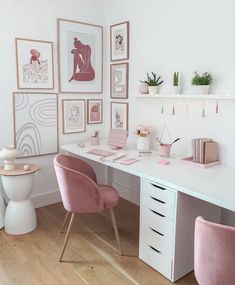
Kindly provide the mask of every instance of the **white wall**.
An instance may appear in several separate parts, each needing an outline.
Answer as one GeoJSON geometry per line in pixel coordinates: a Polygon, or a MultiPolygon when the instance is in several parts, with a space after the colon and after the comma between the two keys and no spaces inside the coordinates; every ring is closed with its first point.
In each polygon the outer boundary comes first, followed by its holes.
{"type": "MultiPolygon", "coordinates": [[[[88,0],[84,1],[80,0],[49,0],[41,0],[39,4],[28,0],[0,0],[0,20],[1,34],[2,38],[0,52],[0,95],[1,99],[0,108],[0,145],[6,145],[13,144],[13,120],[12,97],[12,92],[17,91],[16,76],[15,43],[14,41],[15,37],[48,41],[52,41],[54,45],[55,88],[53,92],[58,92],[57,59],[57,28],[56,19],[61,18],[96,24],[104,26],[104,8],[103,10],[104,0],[88,0]]],[[[41,202],[40,195],[43,194],[58,191],[52,161],[53,155],[37,157],[29,159],[20,160],[20,162],[29,162],[38,164],[41,169],[37,174],[33,194],[35,196],[40,196],[35,200],[38,206],[41,202]]],[[[98,129],[103,137],[104,135],[104,125],[87,125],[87,129],[86,133],[67,135],[62,135],[61,122],[60,123],[59,144],[76,142],[80,140],[88,139],[94,130],[98,129]]],[[[59,95],[60,103],[63,98],[103,98],[103,95],[89,95],[85,96],[77,95],[66,95],[59,95]]],[[[49,195],[46,197],[48,204],[59,197],[58,192],[53,195],[49,195]]],[[[59,114],[61,114],[61,103],[59,105],[59,114]]],[[[104,75],[106,74],[104,69],[104,75]]]]}

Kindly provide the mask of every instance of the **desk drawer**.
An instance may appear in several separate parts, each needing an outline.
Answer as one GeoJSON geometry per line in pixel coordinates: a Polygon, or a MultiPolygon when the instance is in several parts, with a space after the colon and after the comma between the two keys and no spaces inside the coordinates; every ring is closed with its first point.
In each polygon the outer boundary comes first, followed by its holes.
{"type": "Polygon", "coordinates": [[[171,205],[175,205],[176,193],[170,190],[168,190],[164,187],[150,182],[143,179],[141,181],[141,193],[145,192],[144,193],[153,197],[161,201],[171,205]]]}
{"type": "Polygon", "coordinates": [[[173,246],[173,242],[172,238],[169,238],[158,232],[152,228],[144,224],[141,224],[140,231],[140,237],[141,241],[152,246],[160,251],[161,253],[166,254],[169,256],[171,256],[173,255],[172,250],[173,246]]]}
{"type": "Polygon", "coordinates": [[[145,193],[141,193],[141,206],[146,206],[144,207],[149,208],[161,214],[162,215],[167,217],[171,219],[175,219],[175,206],[168,204],[165,202],[163,202],[163,201],[145,193]]]}
{"type": "Polygon", "coordinates": [[[168,256],[158,252],[155,248],[143,242],[140,242],[139,247],[139,258],[145,262],[159,272],[171,280],[172,264],[172,259],[168,256]]]}
{"type": "Polygon", "coordinates": [[[155,211],[150,209],[143,206],[141,206],[141,223],[143,223],[149,226],[155,230],[166,236],[171,238],[173,236],[174,226],[174,221],[173,221],[168,218],[163,216],[155,211]]]}

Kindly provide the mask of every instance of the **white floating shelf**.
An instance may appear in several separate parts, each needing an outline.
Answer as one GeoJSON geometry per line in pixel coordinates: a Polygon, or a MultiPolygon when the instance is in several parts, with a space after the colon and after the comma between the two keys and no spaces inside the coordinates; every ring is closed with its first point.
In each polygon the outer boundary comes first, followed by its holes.
{"type": "Polygon", "coordinates": [[[225,95],[211,94],[206,94],[208,95],[200,94],[158,94],[154,95],[150,94],[139,94],[135,97],[140,98],[154,98],[159,99],[157,98],[166,99],[174,99],[172,98],[181,99],[197,99],[216,100],[235,100],[235,96],[228,94],[229,95],[223,94],[225,95]]]}

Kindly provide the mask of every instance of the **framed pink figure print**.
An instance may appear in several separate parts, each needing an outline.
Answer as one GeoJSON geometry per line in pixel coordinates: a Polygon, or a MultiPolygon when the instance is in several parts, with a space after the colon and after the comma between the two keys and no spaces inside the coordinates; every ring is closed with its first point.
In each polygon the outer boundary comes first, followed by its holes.
{"type": "Polygon", "coordinates": [[[100,99],[94,99],[90,100],[87,100],[87,123],[90,124],[98,124],[102,123],[102,117],[103,107],[102,100],[100,99]]]}
{"type": "Polygon", "coordinates": [[[103,27],[101,26],[68,20],[58,19],[58,45],[59,53],[58,51],[59,69],[59,89],[61,93],[102,93],[103,87],[103,27]]]}

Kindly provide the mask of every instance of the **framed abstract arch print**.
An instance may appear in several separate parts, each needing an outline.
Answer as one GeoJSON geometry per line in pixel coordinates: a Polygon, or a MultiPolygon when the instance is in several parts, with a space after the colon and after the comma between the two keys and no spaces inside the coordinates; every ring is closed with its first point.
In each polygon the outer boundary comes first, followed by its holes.
{"type": "Polygon", "coordinates": [[[103,27],[101,26],[68,20],[62,19],[57,19],[58,29],[58,50],[59,72],[59,91],[62,93],[102,93],[103,89],[103,27]]]}

